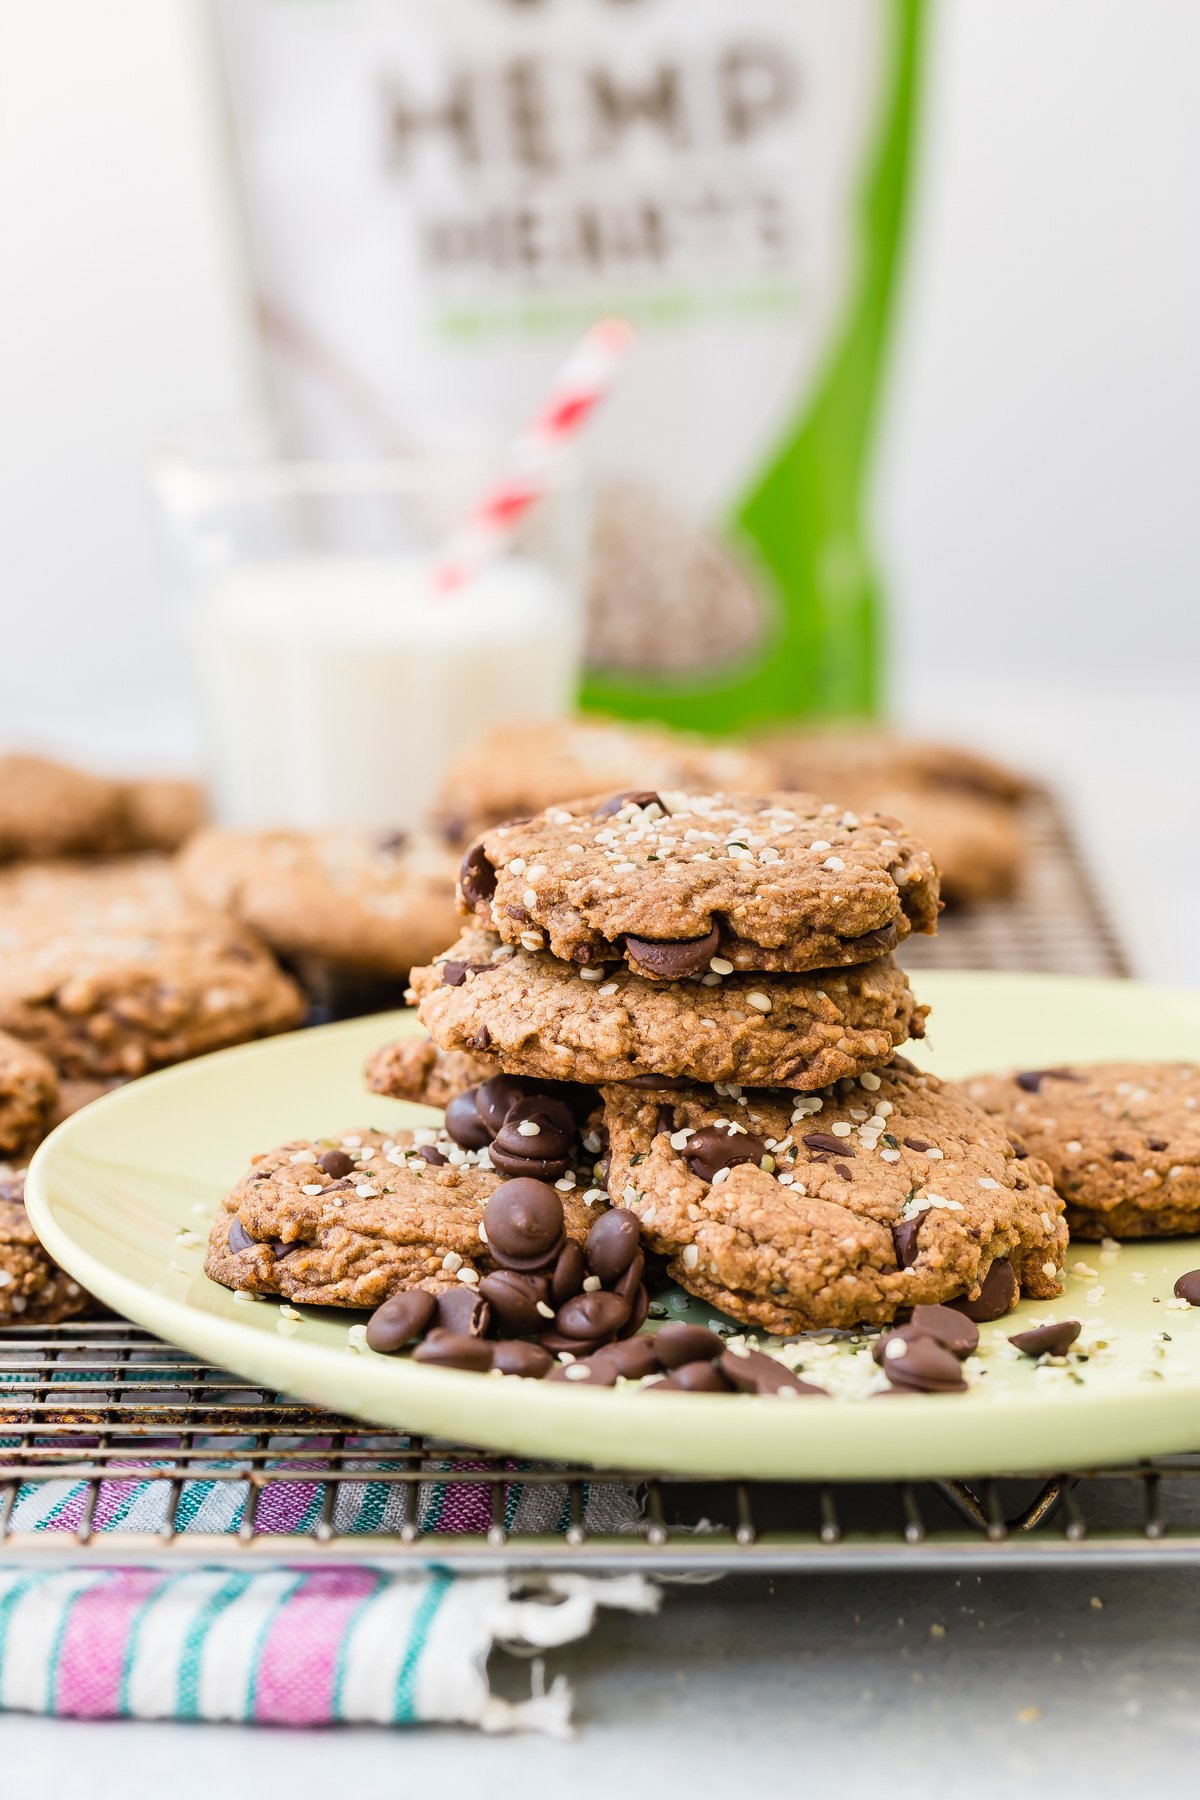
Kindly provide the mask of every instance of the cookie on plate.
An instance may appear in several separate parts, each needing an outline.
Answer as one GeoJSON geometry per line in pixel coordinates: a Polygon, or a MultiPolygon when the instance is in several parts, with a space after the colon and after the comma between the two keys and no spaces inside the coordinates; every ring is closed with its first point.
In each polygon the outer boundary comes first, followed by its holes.
{"type": "Polygon", "coordinates": [[[10,1157],[33,1148],[50,1127],[60,1106],[59,1083],[53,1066],[41,1052],[0,1030],[0,1157],[10,1157]]]}
{"type": "Polygon", "coordinates": [[[507,942],[585,965],[625,962],[649,979],[670,980],[710,973],[713,957],[737,970],[805,971],[874,961],[911,932],[934,932],[939,904],[937,874],[928,851],[895,822],[851,813],[807,795],[661,794],[646,790],[574,800],[527,820],[494,827],[471,845],[462,862],[459,887],[463,909],[507,942]]]}
{"type": "Polygon", "coordinates": [[[427,1035],[409,1035],[378,1047],[368,1060],[365,1071],[366,1084],[369,1091],[408,1102],[444,1109],[454,1098],[500,1073],[500,1066],[496,1059],[470,1052],[441,1050],[427,1035]]]}
{"type": "Polygon", "coordinates": [[[12,1165],[0,1165],[0,1329],[13,1326],[56,1323],[80,1314],[90,1305],[90,1296],[48,1256],[34,1233],[24,1206],[24,1168],[12,1165]]]}
{"type": "Polygon", "coordinates": [[[98,864],[25,864],[0,873],[0,1028],[39,1049],[64,1077],[105,1082],[292,1027],[301,1022],[304,1006],[298,988],[279,969],[267,950],[235,922],[185,899],[164,860],[146,856],[98,864]]]}
{"type": "Polygon", "coordinates": [[[454,904],[455,858],[444,846],[425,837],[400,833],[267,831],[247,832],[210,828],[195,836],[177,860],[180,882],[197,901],[236,917],[304,973],[310,964],[396,981],[440,950],[457,929],[454,904]]]}
{"type": "Polygon", "coordinates": [[[839,970],[773,976],[765,984],[757,974],[732,972],[719,957],[700,979],[648,981],[622,964],[584,967],[503,943],[495,933],[471,929],[430,966],[414,970],[411,979],[421,1021],[443,1050],[478,1054],[481,1042],[506,1072],[594,1084],[658,1077],[699,1082],[814,1089],[884,1063],[908,1037],[922,1037],[927,1009],[916,1002],[905,975],[889,957],[839,970]]]}
{"type": "Polygon", "coordinates": [[[1071,1235],[1085,1239],[1162,1237],[1200,1233],[1200,1066],[1181,1063],[1110,1063],[1049,1068],[978,1077],[964,1084],[976,1103],[1000,1119],[1020,1143],[1049,1166],[1066,1205],[1071,1235]]]}
{"type": "MultiPolygon", "coordinates": [[[[226,1197],[210,1237],[205,1273],[229,1288],[322,1305],[374,1307],[399,1290],[419,1286],[436,1293],[475,1285],[496,1266],[481,1230],[483,1208],[498,1186],[512,1177],[492,1165],[487,1146],[465,1148],[444,1127],[387,1134],[364,1129],[327,1140],[295,1140],[260,1157],[226,1197]]],[[[565,1172],[556,1178],[566,1237],[582,1244],[592,1223],[607,1203],[604,1192],[565,1172]]]]}
{"type": "Polygon", "coordinates": [[[761,790],[771,786],[765,762],[742,745],[709,741],[656,727],[596,718],[537,720],[496,726],[468,745],[447,767],[435,811],[447,840],[461,843],[492,824],[530,816],[577,794],[626,789],[761,790]]]}
{"type": "Polygon", "coordinates": [[[745,1322],[787,1335],[813,1328],[887,1323],[915,1304],[979,1299],[986,1277],[994,1317],[1024,1293],[1043,1299],[1057,1296],[1067,1241],[1063,1210],[1044,1163],[1017,1155],[1002,1124],[988,1118],[964,1092],[900,1061],[812,1096],[763,1091],[722,1096],[701,1088],[659,1092],[607,1085],[601,1092],[609,1138],[609,1188],[613,1203],[635,1212],[647,1247],[669,1257],[669,1272],[688,1292],[745,1322]]]}

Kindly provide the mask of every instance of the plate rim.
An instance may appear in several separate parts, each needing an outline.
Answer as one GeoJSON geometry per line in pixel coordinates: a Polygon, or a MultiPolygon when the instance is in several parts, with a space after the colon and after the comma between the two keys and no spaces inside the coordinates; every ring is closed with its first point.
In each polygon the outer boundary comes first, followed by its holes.
{"type": "MultiPolygon", "coordinates": [[[[1031,1406],[1021,1394],[981,1397],[969,1406],[971,1422],[1026,1423],[1027,1449],[995,1470],[961,1442],[981,1434],[954,1427],[956,1409],[948,1396],[905,1395],[905,1407],[874,1410],[862,1399],[836,1398],[811,1403],[828,1423],[815,1459],[805,1456],[805,1431],[781,1431],[780,1401],[750,1396],[660,1395],[628,1390],[591,1391],[497,1379],[489,1381],[485,1416],[466,1437],[452,1424],[455,1440],[515,1454],[567,1457],[601,1468],[629,1468],[630,1457],[615,1454],[630,1407],[666,1408],[693,1423],[684,1436],[706,1441],[702,1461],[663,1435],[656,1457],[631,1459],[669,1472],[770,1479],[956,1479],[1003,1472],[1021,1474],[1097,1460],[1085,1446],[1098,1417],[1120,1427],[1122,1458],[1196,1449],[1200,1433],[1195,1418],[1200,1389],[1200,1376],[1164,1384],[1149,1407],[1147,1389],[1079,1391],[1068,1408],[1031,1406]],[[907,1455],[863,1456],[863,1440],[886,1444],[904,1437],[907,1455]],[[761,1455],[764,1437],[769,1448],[797,1454],[761,1455]],[[854,1434],[836,1420],[858,1420],[854,1434]]],[[[372,1034],[379,1041],[420,1029],[410,1008],[305,1029],[229,1048],[152,1074],[97,1100],[57,1126],[33,1155],[26,1178],[26,1205],[35,1230],[54,1259],[101,1300],[134,1323],[212,1364],[376,1425],[445,1437],[434,1416],[479,1411],[478,1376],[364,1353],[352,1358],[332,1347],[274,1334],[148,1286],[80,1245],[56,1217],[53,1183],[57,1160],[99,1112],[143,1105],[148,1094],[189,1080],[200,1066],[233,1068],[292,1047],[372,1034]],[[381,1415],[333,1393],[351,1359],[365,1398],[382,1400],[381,1415]]],[[[1118,988],[1148,1004],[1180,1001],[1200,1032],[1200,991],[1114,978],[1035,973],[928,970],[913,975],[936,1003],[938,987],[965,983],[982,991],[1019,982],[1064,992],[1118,988]]]]}

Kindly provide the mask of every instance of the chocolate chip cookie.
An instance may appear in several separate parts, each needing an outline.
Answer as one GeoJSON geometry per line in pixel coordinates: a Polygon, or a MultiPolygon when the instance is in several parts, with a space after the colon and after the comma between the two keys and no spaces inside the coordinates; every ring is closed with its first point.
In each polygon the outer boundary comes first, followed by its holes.
{"type": "Polygon", "coordinates": [[[492,824],[528,817],[577,794],[645,788],[699,791],[760,791],[772,786],[764,761],[744,747],[596,717],[570,720],[539,720],[496,726],[474,741],[450,763],[443,780],[435,812],[447,838],[460,843],[492,824]]]}
{"type": "Polygon", "coordinates": [[[1085,1239],[1162,1237],[1200,1233],[1200,1066],[1180,1063],[1113,1063],[1037,1069],[975,1078],[964,1085],[974,1101],[1002,1121],[1021,1145],[1048,1164],[1065,1202],[1071,1235],[1085,1239]]]}
{"type": "Polygon", "coordinates": [[[410,1035],[383,1045],[370,1056],[365,1071],[366,1084],[369,1091],[401,1100],[443,1109],[457,1096],[500,1073],[500,1065],[495,1059],[469,1052],[442,1050],[426,1036],[410,1035]]]}
{"type": "MultiPolygon", "coordinates": [[[[470,1149],[443,1128],[385,1134],[363,1129],[329,1140],[295,1140],[260,1157],[227,1196],[212,1229],[205,1268],[208,1276],[228,1287],[308,1303],[373,1308],[398,1291],[419,1286],[435,1294],[478,1288],[481,1279],[498,1266],[481,1228],[485,1206],[502,1184],[516,1185],[514,1178],[493,1164],[488,1142],[470,1149]]],[[[607,1201],[604,1191],[569,1172],[556,1177],[554,1189],[562,1204],[561,1241],[536,1249],[538,1270],[560,1253],[568,1239],[580,1244],[607,1201]]]]}
{"type": "Polygon", "coordinates": [[[205,809],[204,793],[194,782],[165,778],[123,780],[28,752],[0,755],[0,861],[71,856],[110,855],[146,849],[173,850],[199,825],[205,809]]]}
{"type": "Polygon", "coordinates": [[[290,1028],[301,1022],[304,1006],[299,990],[278,968],[267,950],[239,925],[184,898],[165,860],[145,856],[98,864],[26,864],[0,873],[0,1028],[40,1050],[65,1077],[101,1081],[130,1076],[211,1050],[290,1028]]]}
{"type": "Polygon", "coordinates": [[[803,971],[875,961],[911,931],[934,932],[939,904],[937,874],[929,853],[893,820],[857,815],[807,795],[692,795],[641,790],[569,802],[528,820],[493,828],[473,844],[462,861],[459,889],[463,908],[509,943],[589,966],[625,962],[650,980],[675,980],[710,973],[714,957],[734,969],[803,971]]]}
{"type": "Polygon", "coordinates": [[[41,1052],[0,1030],[0,1157],[8,1157],[32,1149],[49,1128],[60,1103],[59,1084],[53,1067],[41,1052]]]}
{"type": "Polygon", "coordinates": [[[744,1321],[785,1335],[813,1328],[888,1322],[912,1305],[981,1298],[986,1288],[999,1289],[997,1308],[1004,1311],[1021,1291],[1041,1299],[1056,1296],[1067,1242],[1063,1211],[1044,1163],[1017,1155],[1002,1124],[989,1118],[958,1088],[915,1070],[902,1061],[810,1096],[764,1091],[721,1096],[699,1087],[660,1093],[610,1085],[601,1090],[609,1139],[609,1188],[613,1202],[636,1213],[647,1246],[669,1257],[669,1272],[687,1291],[744,1321]]]}
{"type": "Polygon", "coordinates": [[[177,861],[179,880],[195,900],[240,920],[286,959],[316,958],[337,968],[396,977],[437,954],[457,929],[453,897],[455,859],[445,846],[426,837],[400,833],[267,831],[241,832],[211,828],[194,837],[177,861]]]}
{"type": "Polygon", "coordinates": [[[34,1234],[24,1207],[24,1168],[0,1164],[0,1329],[11,1326],[56,1323],[80,1314],[91,1303],[86,1291],[53,1262],[34,1234]]]}
{"type": "Polygon", "coordinates": [[[760,741],[758,749],[772,764],[773,786],[812,790],[857,811],[874,811],[897,818],[929,848],[939,871],[942,893],[947,902],[973,904],[1010,895],[1016,886],[1028,851],[1018,800],[1026,789],[1020,777],[969,752],[886,734],[835,731],[822,733],[785,733],[760,741]]]}
{"type": "Polygon", "coordinates": [[[111,852],[121,848],[124,828],[124,806],[119,782],[40,755],[14,752],[0,757],[0,860],[111,852]]]}
{"type": "Polygon", "coordinates": [[[767,983],[715,956],[701,978],[648,981],[625,966],[578,965],[504,943],[493,933],[471,929],[431,966],[414,970],[411,979],[421,1021],[444,1050],[478,1054],[480,1044],[508,1072],[561,1080],[606,1083],[658,1076],[699,1082],[814,1089],[885,1062],[906,1038],[923,1036],[926,1009],[916,1003],[906,977],[889,956],[842,970],[772,976],[767,983]]]}
{"type": "Polygon", "coordinates": [[[833,783],[847,778],[963,792],[1011,803],[1020,800],[1029,790],[1029,780],[1019,772],[963,746],[925,740],[883,728],[848,727],[819,730],[787,730],[758,737],[751,747],[775,768],[777,785],[833,792],[833,783]]]}

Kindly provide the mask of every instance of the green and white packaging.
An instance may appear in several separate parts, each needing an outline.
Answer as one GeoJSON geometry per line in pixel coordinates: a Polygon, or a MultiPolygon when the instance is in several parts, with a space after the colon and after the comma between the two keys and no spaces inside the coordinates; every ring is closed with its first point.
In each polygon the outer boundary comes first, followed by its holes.
{"type": "Polygon", "coordinates": [[[881,599],[863,516],[870,443],[880,392],[910,154],[922,0],[222,0],[226,62],[276,389],[298,443],[316,452],[385,451],[443,434],[449,420],[472,420],[504,433],[523,419],[578,333],[598,315],[618,312],[638,327],[636,357],[594,431],[598,521],[589,604],[588,705],[714,731],[803,715],[868,715],[880,701],[881,599]]]}

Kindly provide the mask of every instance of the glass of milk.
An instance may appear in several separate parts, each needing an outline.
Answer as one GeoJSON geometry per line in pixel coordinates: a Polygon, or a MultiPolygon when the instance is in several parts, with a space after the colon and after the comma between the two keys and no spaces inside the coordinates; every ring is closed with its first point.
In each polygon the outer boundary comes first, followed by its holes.
{"type": "Polygon", "coordinates": [[[460,589],[439,597],[429,579],[436,555],[497,472],[495,457],[476,447],[432,450],[380,462],[287,460],[264,455],[163,454],[153,471],[183,592],[183,629],[196,682],[217,818],[241,827],[408,827],[418,823],[435,794],[444,763],[462,744],[495,722],[567,714],[576,702],[582,643],[582,583],[588,522],[585,487],[577,467],[563,470],[512,542],[460,589]]]}

